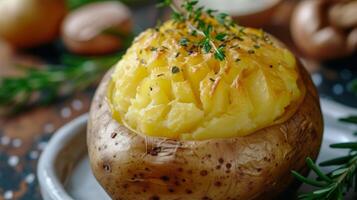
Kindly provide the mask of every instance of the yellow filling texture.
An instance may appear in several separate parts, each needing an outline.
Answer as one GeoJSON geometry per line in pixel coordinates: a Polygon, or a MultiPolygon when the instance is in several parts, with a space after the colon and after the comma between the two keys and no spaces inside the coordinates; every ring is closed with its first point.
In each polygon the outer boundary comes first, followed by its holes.
{"type": "Polygon", "coordinates": [[[297,82],[298,76],[296,61],[293,55],[286,49],[279,46],[275,40],[261,30],[241,27],[228,28],[221,26],[213,19],[209,19],[214,28],[212,33],[213,37],[219,32],[227,33],[223,41],[215,40],[216,46],[225,45],[224,50],[226,57],[223,61],[216,60],[212,48],[212,53],[205,53],[199,43],[203,37],[194,33],[186,23],[176,23],[170,20],[158,29],[149,29],[136,38],[132,46],[118,63],[112,76],[112,80],[108,89],[108,97],[111,105],[114,118],[120,123],[139,134],[187,140],[199,140],[243,136],[270,125],[284,114],[286,107],[298,100],[301,95],[297,82]]]}

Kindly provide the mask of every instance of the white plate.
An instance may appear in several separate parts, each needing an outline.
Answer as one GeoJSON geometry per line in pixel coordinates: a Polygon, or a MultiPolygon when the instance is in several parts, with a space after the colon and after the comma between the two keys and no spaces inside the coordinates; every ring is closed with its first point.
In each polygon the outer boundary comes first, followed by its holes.
{"type": "MultiPolygon", "coordinates": [[[[88,115],[84,115],[66,125],[58,131],[50,141],[39,161],[37,174],[41,189],[42,194],[45,200],[69,200],[73,199],[80,200],[103,200],[110,199],[108,196],[96,181],[91,171],[86,152],[86,137],[85,132],[88,115]]],[[[338,122],[337,119],[349,115],[357,115],[357,110],[352,108],[347,107],[329,100],[322,99],[321,104],[324,117],[325,127],[324,138],[320,155],[318,161],[326,160],[333,157],[342,155],[347,152],[339,150],[333,150],[328,147],[331,143],[345,142],[357,139],[351,134],[357,127],[338,122]]],[[[344,199],[348,200],[357,199],[357,197],[350,194],[344,199]]],[[[311,189],[305,185],[300,188],[300,191],[308,191],[311,189]]]]}

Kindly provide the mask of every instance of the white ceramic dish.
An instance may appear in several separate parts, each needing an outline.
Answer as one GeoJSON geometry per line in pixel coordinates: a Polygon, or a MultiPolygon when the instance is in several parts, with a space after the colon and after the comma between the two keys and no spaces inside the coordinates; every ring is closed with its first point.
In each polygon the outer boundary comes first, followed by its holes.
{"type": "MultiPolygon", "coordinates": [[[[37,174],[44,200],[70,200],[74,199],[83,200],[103,200],[110,199],[108,196],[96,181],[91,171],[86,153],[86,137],[85,133],[88,115],[84,115],[66,125],[58,131],[50,141],[39,161],[37,174]]],[[[356,139],[352,134],[353,130],[356,130],[357,126],[350,126],[337,121],[338,118],[353,114],[357,116],[357,109],[350,108],[322,98],[321,103],[324,116],[325,126],[324,140],[322,145],[322,149],[318,161],[322,161],[337,156],[342,155],[346,152],[331,150],[328,146],[332,143],[351,141],[356,139]]],[[[349,194],[345,200],[357,199],[356,195],[349,194]]],[[[311,189],[306,186],[302,186],[299,191],[308,191],[311,189]]]]}
{"type": "MultiPolygon", "coordinates": [[[[270,20],[273,16],[281,4],[282,4],[283,0],[200,0],[198,4],[199,6],[203,6],[207,8],[211,8],[217,10],[221,12],[226,13],[233,17],[240,25],[251,26],[259,28],[265,25],[269,24],[270,20]]],[[[181,5],[184,0],[175,0],[176,5],[181,5]]]]}

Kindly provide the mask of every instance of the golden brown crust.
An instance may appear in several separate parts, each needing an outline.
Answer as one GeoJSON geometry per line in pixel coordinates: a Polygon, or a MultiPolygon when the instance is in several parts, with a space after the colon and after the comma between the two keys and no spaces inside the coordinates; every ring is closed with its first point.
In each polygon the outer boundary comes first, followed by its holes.
{"type": "Polygon", "coordinates": [[[302,79],[306,87],[306,94],[296,113],[284,123],[265,128],[247,136],[227,139],[219,139],[199,141],[180,141],[161,138],[147,137],[133,133],[113,119],[106,98],[106,90],[111,71],[108,73],[102,82],[94,98],[88,126],[87,140],[92,169],[97,179],[113,199],[133,200],[158,199],[162,200],[209,199],[221,200],[234,199],[271,199],[289,187],[293,181],[290,171],[295,170],[306,175],[305,157],[317,158],[322,138],[323,125],[318,96],[315,88],[307,72],[300,64],[299,68],[302,79]]]}

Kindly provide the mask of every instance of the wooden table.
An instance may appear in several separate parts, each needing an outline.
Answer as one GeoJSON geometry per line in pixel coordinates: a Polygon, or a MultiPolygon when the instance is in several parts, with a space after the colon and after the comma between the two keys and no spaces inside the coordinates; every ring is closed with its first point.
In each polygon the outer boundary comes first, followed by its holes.
{"type": "MultiPolygon", "coordinates": [[[[88,112],[91,99],[93,94],[93,90],[88,91],[76,94],[72,97],[60,100],[49,106],[32,108],[12,117],[4,117],[0,118],[0,200],[5,199],[24,199],[28,200],[37,199],[41,199],[38,183],[36,179],[36,167],[38,159],[41,153],[54,132],[61,126],[84,113],[88,112]]],[[[356,97],[348,93],[340,94],[333,94],[333,92],[339,92],[339,86],[344,87],[345,82],[357,76],[356,70],[357,66],[355,58],[351,60],[341,61],[345,65],[336,67],[333,65],[340,65],[338,61],[331,66],[324,64],[328,67],[321,68],[321,63],[307,60],[307,64],[310,71],[314,71],[315,80],[320,84],[319,90],[323,95],[332,97],[348,104],[356,106],[357,102],[356,97]]],[[[285,42],[294,51],[296,51],[290,37],[288,26],[289,15],[293,6],[292,2],[287,2],[283,8],[283,15],[277,18],[279,22],[264,28],[285,42]]],[[[147,6],[144,8],[135,8],[135,17],[138,31],[154,25],[158,14],[154,6],[147,6]]]]}

